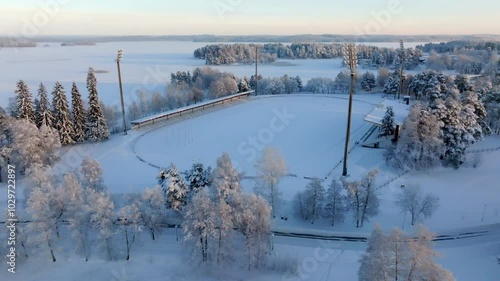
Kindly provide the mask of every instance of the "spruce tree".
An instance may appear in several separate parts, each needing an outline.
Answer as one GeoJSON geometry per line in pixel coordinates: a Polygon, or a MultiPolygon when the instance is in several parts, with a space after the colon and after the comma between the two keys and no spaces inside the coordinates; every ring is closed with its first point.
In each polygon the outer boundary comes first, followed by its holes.
{"type": "Polygon", "coordinates": [[[186,205],[188,197],[189,189],[179,172],[175,165],[172,163],[168,169],[162,169],[157,179],[159,184],[162,189],[167,203],[167,207],[179,212],[186,205]]]}
{"type": "Polygon", "coordinates": [[[43,126],[49,127],[53,127],[54,125],[54,118],[52,114],[51,107],[46,88],[41,82],[38,91],[38,100],[36,108],[36,123],[38,128],[41,128],[43,126]]]}
{"type": "Polygon", "coordinates": [[[385,114],[382,120],[381,132],[380,133],[381,136],[389,136],[393,134],[394,134],[395,124],[395,119],[394,121],[395,115],[392,106],[388,106],[385,114]]]}
{"type": "Polygon", "coordinates": [[[17,104],[16,113],[16,118],[21,119],[27,119],[31,123],[35,124],[35,116],[34,112],[33,105],[32,95],[29,88],[23,80],[19,80],[17,84],[17,88],[15,92],[16,94],[16,106],[17,104]]]}
{"type": "Polygon", "coordinates": [[[54,89],[52,93],[53,97],[53,105],[54,127],[59,133],[61,145],[68,145],[74,143],[73,134],[73,129],[71,117],[66,95],[65,91],[62,85],[58,82],[56,82],[54,89]]]}
{"type": "Polygon", "coordinates": [[[74,133],[73,137],[76,142],[83,142],[85,139],[85,113],[82,100],[77,86],[75,82],[73,82],[71,96],[72,94],[72,109],[73,125],[74,133]]]}
{"type": "Polygon", "coordinates": [[[87,114],[86,132],[86,136],[87,140],[94,141],[98,141],[107,140],[109,137],[109,133],[103,111],[99,102],[96,77],[92,68],[89,68],[87,79],[87,89],[89,93],[89,108],[87,114]]]}

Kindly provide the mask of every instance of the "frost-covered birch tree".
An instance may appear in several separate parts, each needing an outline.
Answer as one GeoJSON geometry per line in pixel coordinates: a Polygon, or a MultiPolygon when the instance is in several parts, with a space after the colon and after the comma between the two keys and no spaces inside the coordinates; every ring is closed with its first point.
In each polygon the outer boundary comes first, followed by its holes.
{"type": "Polygon", "coordinates": [[[439,205],[439,198],[432,194],[423,194],[420,186],[411,184],[412,185],[406,185],[399,194],[396,195],[396,204],[400,207],[403,212],[409,212],[411,219],[411,224],[414,225],[422,216],[426,218],[431,217],[439,205]]]}
{"type": "Polygon", "coordinates": [[[261,158],[257,160],[256,167],[257,176],[255,184],[255,192],[260,195],[268,201],[272,209],[271,213],[274,219],[281,201],[281,193],[278,189],[279,182],[288,172],[285,160],[280,150],[269,146],[263,150],[261,158]]]}

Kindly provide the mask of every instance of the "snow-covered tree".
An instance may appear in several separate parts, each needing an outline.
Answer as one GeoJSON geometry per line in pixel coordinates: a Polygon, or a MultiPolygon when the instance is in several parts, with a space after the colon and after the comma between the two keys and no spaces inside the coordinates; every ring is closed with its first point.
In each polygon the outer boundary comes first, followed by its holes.
{"type": "Polygon", "coordinates": [[[247,77],[241,78],[238,84],[238,91],[241,92],[245,92],[250,90],[249,82],[247,77]]]}
{"type": "Polygon", "coordinates": [[[488,114],[485,105],[476,92],[469,91],[462,93],[461,99],[463,106],[464,104],[465,117],[473,119],[469,121],[466,118],[466,125],[470,127],[469,131],[471,131],[476,141],[481,140],[482,138],[491,134],[491,129],[487,123],[487,116],[488,114]]]}
{"type": "Polygon", "coordinates": [[[219,266],[226,265],[234,259],[233,233],[235,226],[235,221],[234,216],[236,215],[234,211],[234,206],[227,201],[232,200],[241,195],[238,193],[230,193],[227,198],[220,195],[215,195],[214,202],[214,221],[216,229],[215,234],[213,237],[214,253],[215,261],[219,266]]]}
{"type": "Polygon", "coordinates": [[[102,175],[103,175],[103,171],[98,161],[85,157],[81,163],[80,171],[82,184],[84,188],[88,188],[93,189],[97,191],[102,192],[106,191],[106,187],[104,183],[102,175]]]}
{"type": "Polygon", "coordinates": [[[93,69],[89,68],[87,79],[87,89],[89,93],[88,101],[89,105],[86,122],[86,139],[92,141],[98,141],[107,140],[109,137],[109,133],[104,115],[103,110],[100,104],[98,95],[97,86],[97,81],[93,69]]]}
{"type": "Polygon", "coordinates": [[[380,131],[380,135],[383,136],[390,136],[394,134],[395,126],[395,119],[394,121],[395,115],[392,106],[388,106],[386,110],[385,114],[382,120],[382,125],[380,131]]]}
{"type": "Polygon", "coordinates": [[[53,97],[53,103],[52,101],[53,108],[54,124],[54,128],[59,132],[60,141],[62,145],[69,145],[74,143],[73,135],[74,135],[73,127],[73,123],[71,119],[70,111],[65,91],[62,85],[57,81],[52,93],[53,97]]]}
{"type": "Polygon", "coordinates": [[[163,192],[160,186],[156,186],[156,187],[152,189],[146,188],[142,194],[141,205],[141,212],[142,220],[144,224],[150,231],[152,240],[155,240],[159,232],[160,232],[164,217],[166,216],[166,202],[164,197],[163,192]]]}
{"type": "Polygon", "coordinates": [[[408,265],[407,276],[408,281],[432,280],[451,281],[455,280],[451,272],[444,269],[438,264],[435,262],[435,258],[439,257],[439,253],[432,249],[432,240],[435,236],[427,230],[424,226],[420,225],[416,234],[416,239],[407,239],[410,256],[407,260],[408,265]]]}
{"type": "Polygon", "coordinates": [[[180,212],[187,202],[188,197],[189,189],[179,172],[175,165],[171,163],[168,169],[161,169],[158,177],[159,183],[164,193],[165,199],[166,197],[167,206],[175,211],[180,212]]]}
{"type": "Polygon", "coordinates": [[[76,252],[84,256],[86,261],[89,260],[91,252],[91,241],[90,237],[91,225],[90,223],[91,219],[91,212],[88,191],[83,188],[78,180],[78,176],[71,172],[64,175],[62,185],[65,195],[65,200],[67,203],[67,219],[69,223],[69,229],[75,242],[76,252]]]}
{"type": "Polygon", "coordinates": [[[395,95],[399,92],[400,82],[400,77],[399,72],[396,71],[388,77],[384,85],[384,93],[390,95],[395,95]]]}
{"type": "Polygon", "coordinates": [[[36,124],[35,116],[34,112],[32,95],[28,86],[23,80],[18,80],[17,87],[15,91],[16,95],[16,112],[15,110],[16,115],[15,117],[19,119],[25,119],[31,123],[36,124]]]}
{"type": "Polygon", "coordinates": [[[335,222],[342,221],[344,218],[344,214],[346,210],[345,202],[346,200],[345,196],[343,193],[344,190],[341,183],[337,179],[333,179],[326,193],[325,199],[325,203],[323,215],[326,218],[331,222],[331,226],[335,226],[335,222]]]}
{"type": "Polygon", "coordinates": [[[217,195],[226,198],[232,193],[240,191],[240,176],[236,169],[234,168],[228,153],[223,153],[217,160],[216,168],[213,173],[213,183],[212,185],[217,195]]]}
{"type": "Polygon", "coordinates": [[[416,103],[412,108],[403,125],[401,135],[394,154],[390,162],[394,162],[397,166],[409,170],[424,170],[435,166],[440,163],[440,158],[443,152],[443,142],[441,136],[441,124],[434,114],[432,114],[421,107],[420,103],[416,103]]]}
{"type": "MultiPolygon", "coordinates": [[[[471,129],[472,124],[466,125],[464,117],[465,117],[463,106],[456,93],[451,93],[447,98],[445,102],[445,108],[446,106],[445,114],[440,121],[443,122],[442,134],[445,151],[444,153],[445,163],[455,168],[459,168],[465,161],[465,152],[469,145],[473,143],[475,140],[473,133],[471,129]]],[[[473,121],[471,118],[467,121],[473,121]]]]}
{"type": "Polygon", "coordinates": [[[385,235],[379,227],[376,227],[368,241],[368,247],[365,253],[360,260],[361,265],[358,272],[358,280],[363,281],[402,280],[414,281],[433,280],[454,281],[453,275],[435,262],[438,253],[432,249],[431,243],[433,236],[422,225],[416,234],[416,239],[412,239],[398,229],[394,229],[390,235],[385,235]]]}
{"type": "Polygon", "coordinates": [[[363,227],[364,222],[370,218],[378,214],[379,204],[379,200],[377,194],[377,189],[375,185],[375,179],[378,172],[376,169],[368,173],[362,180],[350,182],[343,178],[342,181],[344,187],[348,192],[348,199],[349,209],[353,211],[354,218],[356,222],[356,227],[363,227]]]}
{"type": "Polygon", "coordinates": [[[184,241],[186,246],[192,253],[193,257],[200,256],[202,262],[208,262],[211,258],[211,254],[209,251],[209,240],[212,240],[216,233],[215,210],[215,205],[211,198],[207,189],[203,189],[194,195],[191,201],[186,208],[183,223],[184,241]]]}
{"type": "Polygon", "coordinates": [[[254,194],[241,193],[239,203],[235,211],[236,215],[236,226],[238,231],[242,233],[245,239],[245,246],[247,259],[248,269],[260,268],[265,262],[269,247],[269,243],[270,229],[271,225],[270,220],[271,208],[267,201],[261,197],[254,194]]]}
{"type": "Polygon", "coordinates": [[[383,232],[379,224],[377,224],[371,234],[368,240],[368,246],[365,253],[362,256],[360,260],[360,266],[358,272],[358,281],[376,281],[389,280],[389,275],[388,270],[386,262],[385,253],[387,252],[388,238],[383,232]]]}
{"type": "Polygon", "coordinates": [[[104,247],[108,260],[113,260],[113,252],[111,242],[111,240],[114,235],[114,224],[115,218],[114,207],[114,203],[111,199],[106,193],[102,192],[98,192],[90,188],[89,193],[89,197],[90,207],[92,211],[91,216],[91,221],[93,228],[98,231],[98,238],[102,243],[104,247]]]}
{"type": "Polygon", "coordinates": [[[363,90],[369,92],[374,88],[375,88],[377,84],[375,75],[371,72],[365,72],[361,77],[361,86],[363,90]]]}
{"type": "Polygon", "coordinates": [[[77,86],[73,81],[71,94],[72,98],[72,106],[73,134],[74,132],[73,139],[77,142],[83,142],[85,139],[85,122],[86,114],[84,108],[82,99],[77,86]]]}
{"type": "Polygon", "coordinates": [[[297,85],[298,92],[302,92],[304,88],[302,80],[300,76],[296,76],[295,78],[297,85]]]}
{"type": "Polygon", "coordinates": [[[53,129],[44,125],[39,130],[35,124],[23,119],[19,120],[12,120],[10,123],[10,130],[12,133],[12,142],[10,148],[10,156],[14,162],[18,164],[22,168],[26,169],[35,164],[39,164],[50,165],[59,159],[58,155],[56,150],[60,147],[59,137],[53,129]]]}
{"type": "Polygon", "coordinates": [[[41,128],[43,126],[49,127],[53,127],[54,123],[54,118],[51,109],[51,107],[47,93],[46,87],[41,83],[40,84],[38,91],[38,101],[35,112],[36,118],[36,123],[38,128],[41,128]]]}
{"type": "Polygon", "coordinates": [[[469,91],[473,91],[473,88],[469,80],[465,75],[460,74],[455,77],[454,82],[455,85],[461,94],[462,93],[469,91]]]}
{"type": "Polygon", "coordinates": [[[279,182],[288,172],[285,160],[280,150],[269,146],[263,150],[261,158],[257,160],[256,167],[257,176],[256,181],[255,192],[263,196],[269,203],[271,205],[273,218],[274,218],[281,201],[281,194],[278,189],[279,182]]]}
{"type": "Polygon", "coordinates": [[[185,178],[189,186],[190,194],[191,192],[191,197],[202,189],[206,188],[210,186],[212,182],[212,172],[210,166],[205,169],[203,163],[194,163],[191,169],[185,172],[185,178]]]}
{"type": "Polygon", "coordinates": [[[424,195],[419,185],[408,185],[403,188],[401,193],[396,195],[396,204],[400,207],[403,212],[409,212],[411,217],[411,224],[414,225],[418,219],[422,216],[426,218],[430,217],[438,207],[439,203],[439,198],[432,194],[428,194],[424,195]]]}
{"type": "Polygon", "coordinates": [[[142,231],[142,224],[143,224],[141,212],[138,203],[133,201],[128,204],[120,209],[119,214],[118,223],[123,230],[125,235],[126,249],[126,260],[130,260],[130,251],[136,239],[137,234],[142,231]]]}
{"type": "MultiPolygon", "coordinates": [[[[57,260],[54,253],[54,248],[55,236],[60,237],[59,230],[60,220],[67,209],[67,203],[64,199],[64,193],[62,189],[58,187],[52,177],[52,180],[45,180],[39,183],[42,185],[33,188],[27,201],[27,209],[34,221],[29,226],[31,234],[30,236],[35,244],[47,246],[53,262],[57,260]]],[[[37,168],[29,174],[39,178],[48,177],[46,168],[37,168]],[[39,173],[43,173],[46,175],[39,175],[39,173]]]]}
{"type": "Polygon", "coordinates": [[[305,220],[311,220],[311,224],[322,215],[323,211],[323,206],[325,198],[325,190],[322,185],[321,180],[317,178],[313,178],[310,183],[306,186],[305,190],[297,194],[294,201],[294,207],[297,214],[301,216],[305,220]]]}

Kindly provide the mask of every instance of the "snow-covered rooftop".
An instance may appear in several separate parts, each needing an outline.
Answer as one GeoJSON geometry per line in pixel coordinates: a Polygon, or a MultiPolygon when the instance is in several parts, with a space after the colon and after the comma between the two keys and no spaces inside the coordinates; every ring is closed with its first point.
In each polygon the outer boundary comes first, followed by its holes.
{"type": "Polygon", "coordinates": [[[403,102],[402,100],[400,101],[389,100],[385,99],[380,103],[373,108],[368,114],[364,116],[364,120],[373,124],[378,125],[382,125],[382,120],[386,112],[387,108],[392,105],[395,116],[395,124],[402,125],[404,121],[409,114],[410,106],[403,102]]]}

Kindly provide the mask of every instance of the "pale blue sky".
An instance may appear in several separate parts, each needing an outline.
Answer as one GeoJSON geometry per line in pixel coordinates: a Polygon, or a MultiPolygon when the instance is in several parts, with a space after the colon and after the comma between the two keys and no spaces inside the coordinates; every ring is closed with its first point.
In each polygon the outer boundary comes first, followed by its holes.
{"type": "Polygon", "coordinates": [[[472,1],[454,0],[368,0],[364,1],[328,0],[193,0],[186,1],[158,0],[24,0],[17,1],[0,0],[2,15],[0,19],[0,34],[55,35],[79,34],[84,35],[133,35],[196,34],[322,34],[326,33],[343,34],[500,34],[500,0],[478,0],[472,1]]]}

